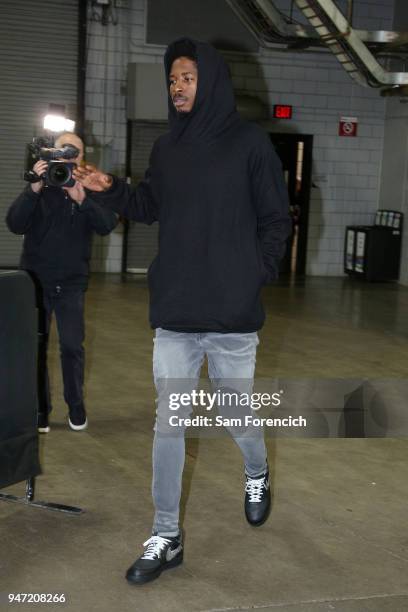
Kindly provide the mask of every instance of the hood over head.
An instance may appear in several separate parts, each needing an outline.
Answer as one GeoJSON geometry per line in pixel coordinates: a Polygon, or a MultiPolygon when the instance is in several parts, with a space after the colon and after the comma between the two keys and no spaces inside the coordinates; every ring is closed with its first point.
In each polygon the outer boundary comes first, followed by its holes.
{"type": "Polygon", "coordinates": [[[188,113],[177,113],[169,93],[168,98],[170,134],[173,140],[188,142],[213,140],[240,119],[236,109],[235,99],[229,69],[223,57],[212,45],[187,38],[183,38],[175,41],[168,46],[164,57],[167,91],[169,91],[169,75],[173,61],[179,57],[185,56],[195,60],[197,64],[198,78],[196,98],[192,110],[188,113]]]}

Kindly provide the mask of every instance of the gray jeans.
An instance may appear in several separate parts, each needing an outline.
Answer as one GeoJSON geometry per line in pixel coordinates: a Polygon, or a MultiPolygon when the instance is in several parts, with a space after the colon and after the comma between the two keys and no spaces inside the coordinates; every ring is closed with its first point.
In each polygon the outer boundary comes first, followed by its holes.
{"type": "MultiPolygon", "coordinates": [[[[208,363],[208,373],[210,380],[220,387],[220,382],[227,380],[231,385],[231,379],[236,379],[236,387],[246,386],[251,393],[256,359],[256,348],[259,342],[257,333],[185,333],[168,331],[158,328],[154,339],[153,368],[156,389],[158,393],[155,432],[153,446],[153,473],[152,492],[155,509],[153,531],[164,536],[178,535],[179,527],[179,508],[183,470],[185,458],[185,447],[184,432],[180,435],[163,435],[158,424],[163,417],[165,409],[168,416],[168,401],[161,402],[166,381],[186,381],[193,387],[198,383],[201,367],[206,355],[208,363]]],[[[258,475],[266,469],[266,451],[262,429],[257,428],[248,435],[239,435],[239,430],[230,430],[243,455],[246,474],[253,477],[258,475]]]]}

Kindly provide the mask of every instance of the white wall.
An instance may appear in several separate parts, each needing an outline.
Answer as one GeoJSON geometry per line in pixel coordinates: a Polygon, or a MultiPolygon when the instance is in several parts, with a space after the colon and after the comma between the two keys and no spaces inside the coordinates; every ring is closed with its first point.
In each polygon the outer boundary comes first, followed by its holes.
{"type": "MultiPolygon", "coordinates": [[[[383,154],[380,199],[380,208],[403,211],[405,217],[404,230],[402,240],[402,249],[400,283],[408,285],[408,162],[408,97],[387,98],[386,105],[385,134],[383,154]]],[[[395,4],[394,29],[403,31],[408,29],[408,5],[406,0],[397,0],[395,4]]]]}
{"type": "MultiPolygon", "coordinates": [[[[106,26],[91,19],[92,11],[88,12],[88,28],[85,117],[90,132],[96,145],[98,145],[96,157],[99,165],[105,169],[121,176],[125,176],[126,124],[125,104],[126,100],[126,78],[127,64],[130,60],[134,43],[144,39],[144,2],[140,0],[136,2],[132,1],[132,9],[121,9],[116,11],[118,21],[117,25],[110,24],[106,26]]],[[[117,229],[108,237],[95,236],[91,269],[95,271],[121,272],[121,261],[123,228],[120,224],[117,229]]],[[[94,9],[98,15],[100,10],[94,9]]]]}
{"type": "Polygon", "coordinates": [[[313,163],[313,175],[316,188],[312,188],[309,219],[309,234],[307,254],[307,273],[314,275],[342,275],[344,232],[345,225],[370,223],[377,208],[381,154],[383,142],[384,102],[377,93],[354,84],[331,55],[271,53],[264,50],[253,64],[232,63],[235,86],[258,95],[271,105],[278,103],[293,104],[295,108],[293,120],[289,122],[270,121],[266,126],[275,132],[288,130],[314,136],[313,163]],[[343,138],[338,136],[339,117],[351,115],[359,118],[358,138],[343,138]]]}
{"type": "MultiPolygon", "coordinates": [[[[315,275],[342,275],[344,227],[349,224],[371,223],[379,202],[379,188],[384,132],[385,101],[377,91],[354,84],[330,53],[292,53],[263,50],[258,55],[250,56],[230,53],[226,56],[231,66],[236,92],[257,95],[269,104],[286,103],[295,106],[294,119],[289,123],[266,122],[265,127],[276,132],[289,130],[314,135],[313,170],[316,187],[312,190],[307,261],[307,273],[315,275]],[[357,116],[359,121],[358,138],[342,138],[338,136],[338,122],[341,115],[357,116]]],[[[144,45],[144,0],[131,0],[131,9],[117,9],[118,25],[103,26],[99,23],[89,22],[89,44],[86,95],[86,119],[92,123],[92,133],[100,144],[104,145],[104,168],[124,175],[126,136],[125,95],[127,62],[162,62],[164,48],[144,45]]],[[[367,0],[358,4],[359,12],[356,27],[390,29],[393,17],[392,0],[367,0]]],[[[92,267],[96,270],[119,271],[121,235],[116,232],[110,237],[96,241],[92,267]]]]}

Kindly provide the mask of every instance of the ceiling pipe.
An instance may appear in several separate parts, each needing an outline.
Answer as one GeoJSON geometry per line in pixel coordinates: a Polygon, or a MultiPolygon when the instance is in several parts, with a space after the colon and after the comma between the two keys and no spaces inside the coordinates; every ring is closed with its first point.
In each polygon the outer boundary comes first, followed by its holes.
{"type": "Polygon", "coordinates": [[[352,28],[350,24],[332,0],[295,0],[296,4],[320,37],[331,50],[335,56],[352,78],[361,84],[376,87],[387,87],[408,85],[408,72],[389,72],[383,68],[371,51],[360,37],[357,31],[352,28]]]}
{"type": "Polygon", "coordinates": [[[276,49],[278,45],[284,44],[290,50],[310,50],[325,47],[332,51],[351,77],[361,85],[382,88],[398,88],[408,84],[408,74],[404,72],[389,72],[383,68],[374,55],[380,53],[382,57],[398,52],[403,54],[408,52],[408,32],[372,31],[352,29],[350,21],[353,14],[353,0],[348,1],[348,20],[344,17],[332,0],[293,0],[309,22],[309,24],[294,23],[277,9],[272,0],[226,0],[230,6],[263,47],[276,49]]]}

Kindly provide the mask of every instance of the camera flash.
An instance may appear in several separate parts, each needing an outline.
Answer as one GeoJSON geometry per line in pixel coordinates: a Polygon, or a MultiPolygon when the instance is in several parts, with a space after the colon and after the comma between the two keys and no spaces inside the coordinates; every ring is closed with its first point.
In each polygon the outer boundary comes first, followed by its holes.
{"type": "Polygon", "coordinates": [[[43,127],[47,130],[54,132],[62,132],[66,131],[69,132],[73,132],[75,128],[75,122],[71,120],[67,119],[61,115],[48,114],[44,118],[43,127]]]}

